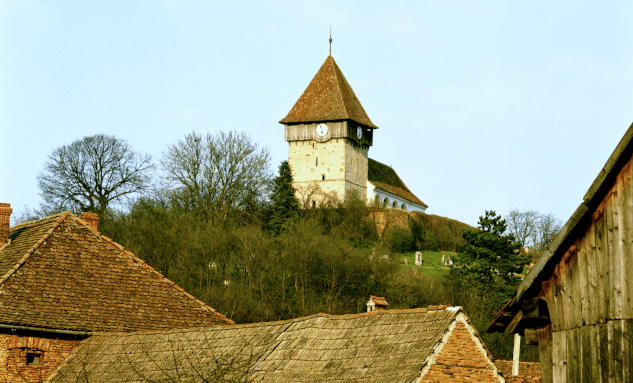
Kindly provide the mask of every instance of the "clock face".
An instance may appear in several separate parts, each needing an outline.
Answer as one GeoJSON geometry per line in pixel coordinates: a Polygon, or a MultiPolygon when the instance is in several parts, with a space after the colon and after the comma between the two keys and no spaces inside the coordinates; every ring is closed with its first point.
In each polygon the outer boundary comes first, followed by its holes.
{"type": "Polygon", "coordinates": [[[363,129],[361,127],[357,127],[357,135],[358,139],[361,139],[363,134],[363,129]]]}
{"type": "Polygon", "coordinates": [[[316,133],[320,136],[325,136],[328,132],[328,128],[326,124],[320,123],[316,128],[316,133]]]}

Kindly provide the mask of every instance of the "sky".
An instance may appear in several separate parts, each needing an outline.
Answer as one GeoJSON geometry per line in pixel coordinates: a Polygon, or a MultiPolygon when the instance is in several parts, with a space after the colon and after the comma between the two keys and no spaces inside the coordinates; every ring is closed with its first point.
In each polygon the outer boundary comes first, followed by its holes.
{"type": "Polygon", "coordinates": [[[255,142],[270,149],[274,171],[289,156],[280,121],[287,114],[328,55],[330,25],[333,39],[332,54],[377,129],[368,156],[393,167],[412,192],[429,206],[427,213],[448,217],[473,225],[487,209],[503,215],[514,209],[552,213],[566,223],[633,120],[633,1],[398,1],[127,1],[85,2],[0,0],[0,202],[11,203],[15,214],[41,203],[37,179],[53,149],[99,132],[127,140],[133,149],[151,155],[157,164],[166,148],[194,130],[201,133],[234,130],[248,133],[255,142]]]}

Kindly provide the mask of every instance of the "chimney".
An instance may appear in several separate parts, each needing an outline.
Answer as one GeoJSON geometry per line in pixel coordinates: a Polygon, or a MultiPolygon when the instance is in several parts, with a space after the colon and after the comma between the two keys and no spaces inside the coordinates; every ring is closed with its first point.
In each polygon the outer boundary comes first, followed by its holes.
{"type": "Polygon", "coordinates": [[[371,295],[369,299],[366,304],[367,306],[367,312],[371,312],[379,310],[386,310],[387,306],[389,305],[385,299],[384,297],[378,297],[371,295]]]}
{"type": "Polygon", "coordinates": [[[9,236],[10,218],[12,211],[10,204],[6,203],[0,203],[0,247],[4,245],[9,243],[9,236]]]}
{"type": "Polygon", "coordinates": [[[97,213],[83,212],[80,217],[83,220],[90,226],[90,228],[94,230],[94,231],[98,231],[98,227],[99,217],[97,213]]]}

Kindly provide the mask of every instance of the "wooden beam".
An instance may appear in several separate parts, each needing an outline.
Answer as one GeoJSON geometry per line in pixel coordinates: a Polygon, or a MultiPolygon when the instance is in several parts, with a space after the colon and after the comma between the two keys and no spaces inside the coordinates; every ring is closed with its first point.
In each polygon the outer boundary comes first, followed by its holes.
{"type": "Polygon", "coordinates": [[[508,325],[505,330],[505,333],[510,333],[508,334],[514,333],[523,318],[523,313],[522,311],[518,311],[518,312],[514,317],[510,323],[508,325]]]}
{"type": "Polygon", "coordinates": [[[513,364],[512,362],[512,375],[514,376],[518,376],[519,372],[520,349],[520,342],[521,338],[520,334],[516,333],[514,335],[513,364]]]}
{"type": "Polygon", "coordinates": [[[538,340],[537,329],[525,329],[524,331],[524,335],[526,340],[526,344],[529,345],[536,345],[538,344],[538,340]]]}

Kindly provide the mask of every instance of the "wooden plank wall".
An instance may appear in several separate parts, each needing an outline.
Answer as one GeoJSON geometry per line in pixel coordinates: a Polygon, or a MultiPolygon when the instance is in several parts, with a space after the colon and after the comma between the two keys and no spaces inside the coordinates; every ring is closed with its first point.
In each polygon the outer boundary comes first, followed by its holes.
{"type": "Polygon", "coordinates": [[[313,140],[317,142],[325,142],[331,139],[340,138],[348,138],[360,145],[365,145],[372,146],[373,140],[373,133],[372,129],[365,128],[361,139],[357,138],[356,128],[358,125],[352,122],[344,121],[327,122],[328,132],[325,136],[319,136],[316,132],[316,127],[320,123],[315,123],[288,125],[284,125],[285,135],[285,141],[298,141],[313,140]]]}
{"type": "Polygon", "coordinates": [[[592,223],[566,252],[550,278],[542,283],[542,296],[547,300],[552,326],[552,348],[553,382],[633,382],[633,200],[632,167],[630,160],[622,169],[611,189],[592,215],[592,223]]]}
{"type": "Polygon", "coordinates": [[[552,349],[553,369],[553,382],[594,382],[598,383],[621,382],[633,382],[633,318],[624,320],[610,320],[605,323],[553,332],[553,345],[552,349]]]}

